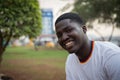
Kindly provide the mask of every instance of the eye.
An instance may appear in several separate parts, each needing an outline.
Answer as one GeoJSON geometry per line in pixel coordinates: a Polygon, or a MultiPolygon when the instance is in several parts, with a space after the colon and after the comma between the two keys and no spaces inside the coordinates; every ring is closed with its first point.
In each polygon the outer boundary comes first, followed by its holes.
{"type": "Polygon", "coordinates": [[[72,28],[69,28],[65,30],[67,31],[65,32],[70,33],[73,29],[72,28]]]}
{"type": "Polygon", "coordinates": [[[57,33],[57,37],[60,38],[62,35],[62,33],[57,33]]]}

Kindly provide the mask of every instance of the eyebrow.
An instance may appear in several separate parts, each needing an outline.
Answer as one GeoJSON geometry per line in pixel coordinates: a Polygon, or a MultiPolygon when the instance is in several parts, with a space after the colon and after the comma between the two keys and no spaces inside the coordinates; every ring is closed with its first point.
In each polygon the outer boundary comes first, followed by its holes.
{"type": "MultiPolygon", "coordinates": [[[[68,28],[69,26],[66,27],[61,30],[64,30],[68,28]]],[[[61,31],[57,32],[55,33],[57,34],[61,33],[59,32],[61,31]]]]}

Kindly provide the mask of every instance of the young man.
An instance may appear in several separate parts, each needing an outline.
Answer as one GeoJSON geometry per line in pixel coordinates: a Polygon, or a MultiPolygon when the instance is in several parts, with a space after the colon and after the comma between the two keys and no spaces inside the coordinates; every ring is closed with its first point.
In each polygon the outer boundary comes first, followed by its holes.
{"type": "Polygon", "coordinates": [[[109,42],[92,41],[88,39],[87,34],[86,36],[87,29],[79,15],[78,15],[74,13],[66,13],[57,18],[57,19],[55,23],[56,35],[57,35],[59,44],[66,50],[70,53],[69,54],[67,58],[66,65],[66,80],[120,80],[120,48],[113,44],[109,42]]]}

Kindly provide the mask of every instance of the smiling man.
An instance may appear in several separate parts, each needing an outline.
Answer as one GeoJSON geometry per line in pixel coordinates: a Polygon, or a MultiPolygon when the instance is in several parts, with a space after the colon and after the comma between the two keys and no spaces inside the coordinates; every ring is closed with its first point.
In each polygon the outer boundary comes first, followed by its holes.
{"type": "Polygon", "coordinates": [[[119,80],[120,78],[120,48],[117,46],[109,42],[92,41],[88,39],[87,34],[86,36],[87,29],[83,21],[80,17],[80,16],[74,13],[66,13],[64,14],[63,14],[59,17],[57,19],[55,23],[56,35],[57,35],[59,44],[66,50],[70,53],[67,58],[66,65],[66,80],[119,80]]]}

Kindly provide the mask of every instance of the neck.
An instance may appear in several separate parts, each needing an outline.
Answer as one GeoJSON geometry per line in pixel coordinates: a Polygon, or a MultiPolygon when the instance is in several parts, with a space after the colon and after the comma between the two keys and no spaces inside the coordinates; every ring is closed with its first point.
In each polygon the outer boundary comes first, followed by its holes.
{"type": "Polygon", "coordinates": [[[76,54],[78,57],[80,61],[81,62],[85,62],[87,60],[91,53],[92,49],[92,43],[91,45],[92,41],[88,40],[89,41],[84,42],[82,46],[78,52],[76,54]]]}

